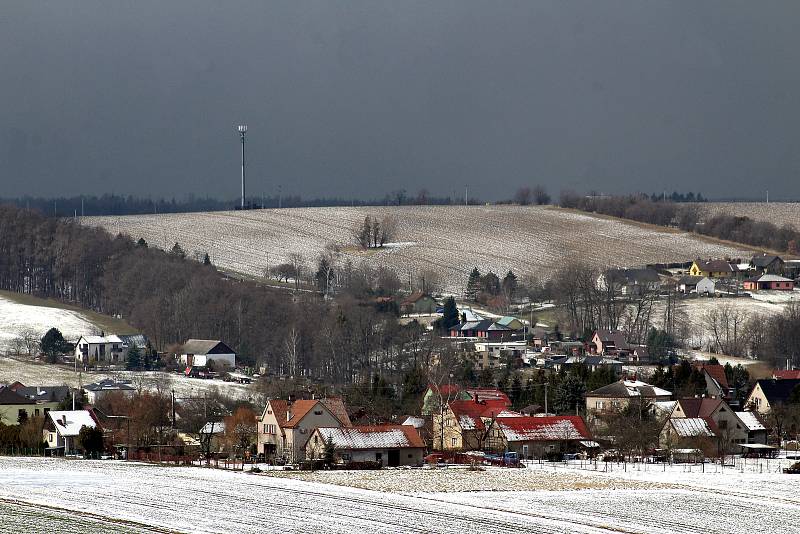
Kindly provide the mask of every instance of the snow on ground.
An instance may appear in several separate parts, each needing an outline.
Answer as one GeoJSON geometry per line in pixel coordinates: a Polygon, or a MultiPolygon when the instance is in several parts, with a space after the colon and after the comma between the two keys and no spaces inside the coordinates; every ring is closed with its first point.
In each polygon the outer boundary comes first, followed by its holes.
{"type": "MultiPolygon", "coordinates": [[[[747,466],[722,469],[706,465],[704,474],[698,466],[629,466],[625,471],[618,465],[610,472],[585,470],[586,464],[534,464],[522,470],[488,469],[482,472],[444,469],[413,469],[350,473],[342,475],[354,479],[406,481],[403,493],[376,491],[263,475],[199,468],[157,466],[111,461],[90,461],[32,458],[0,458],[0,513],[13,512],[13,532],[40,532],[52,515],[55,525],[68,525],[74,531],[96,532],[102,524],[115,531],[236,532],[426,532],[679,533],[713,532],[738,533],[791,531],[800,521],[800,497],[796,492],[797,476],[780,474],[775,460],[767,471],[754,460],[747,466]],[[508,485],[515,491],[457,491],[467,472],[476,479],[525,481],[529,490],[519,491],[516,481],[508,485]],[[452,490],[444,493],[422,490],[445,486],[452,490]],[[438,477],[443,483],[435,486],[423,481],[438,477]]],[[[478,489],[495,489],[492,482],[478,489]]],[[[474,489],[472,482],[461,489],[474,489]]]]}
{"type": "Polygon", "coordinates": [[[343,260],[359,261],[367,257],[371,266],[384,265],[394,270],[405,280],[410,272],[418,273],[425,269],[434,269],[444,278],[445,291],[461,295],[470,271],[476,266],[483,272],[490,270],[502,276],[511,268],[517,276],[534,274],[546,280],[569,259],[587,259],[599,266],[630,266],[656,262],[690,260],[699,257],[748,257],[748,250],[711,242],[686,233],[656,229],[633,223],[548,207],[534,206],[402,206],[398,207],[338,207],[125,216],[83,217],[82,224],[103,227],[113,233],[125,232],[135,239],[142,237],[151,245],[167,249],[177,242],[189,253],[207,252],[214,264],[224,269],[253,276],[262,276],[264,268],[285,262],[292,253],[299,253],[311,265],[330,242],[344,247],[343,260]],[[396,218],[398,230],[393,247],[363,252],[353,246],[352,227],[364,220],[365,215],[390,215],[396,218]],[[598,239],[604,243],[602,247],[593,246],[598,239]]]}
{"type": "Polygon", "coordinates": [[[26,329],[31,329],[37,333],[40,338],[46,331],[53,327],[58,328],[66,339],[76,339],[80,336],[89,333],[93,333],[99,330],[92,322],[78,312],[57,308],[21,304],[0,296],[0,353],[10,349],[13,339],[17,337],[26,329]]]}
{"type": "Polygon", "coordinates": [[[157,372],[96,371],[77,373],[67,365],[55,365],[21,359],[0,356],[0,384],[11,383],[18,381],[26,385],[60,385],[65,384],[73,387],[99,381],[106,378],[114,378],[120,380],[130,380],[136,388],[140,381],[143,389],[154,390],[157,386],[156,382],[162,382],[161,389],[174,389],[177,397],[201,396],[216,390],[229,397],[245,400],[255,395],[251,385],[237,383],[186,377],[180,374],[157,372]]]}

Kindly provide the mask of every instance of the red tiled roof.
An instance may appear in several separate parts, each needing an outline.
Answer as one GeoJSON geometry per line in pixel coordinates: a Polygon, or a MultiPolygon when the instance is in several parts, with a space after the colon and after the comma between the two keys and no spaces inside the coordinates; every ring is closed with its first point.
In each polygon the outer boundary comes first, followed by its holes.
{"type": "Polygon", "coordinates": [[[506,407],[510,407],[512,403],[506,393],[498,389],[484,388],[468,388],[464,390],[471,395],[473,400],[484,401],[502,401],[506,407]]]}
{"type": "Polygon", "coordinates": [[[779,379],[800,379],[800,370],[773,370],[773,377],[779,379]]]}
{"type": "Polygon", "coordinates": [[[280,399],[275,399],[268,401],[280,427],[285,428],[295,428],[303,418],[315,407],[319,404],[323,404],[344,426],[350,426],[350,420],[346,413],[343,402],[340,398],[331,398],[333,399],[315,400],[301,400],[295,401],[290,405],[286,400],[280,399]],[[289,416],[287,421],[287,411],[289,416]]]}
{"type": "Polygon", "coordinates": [[[691,398],[679,399],[678,402],[686,418],[705,418],[710,417],[713,412],[723,403],[723,400],[715,398],[704,397],[706,398],[691,398]]]}
{"type": "Polygon", "coordinates": [[[729,388],[724,366],[717,364],[697,363],[695,365],[697,369],[701,371],[705,370],[722,388],[727,389],[729,388]]]}
{"type": "Polygon", "coordinates": [[[482,429],[486,428],[481,418],[488,418],[495,417],[507,408],[506,403],[500,400],[491,400],[476,402],[473,400],[458,400],[451,401],[448,405],[460,424],[464,430],[482,429]]]}
{"type": "Polygon", "coordinates": [[[527,416],[525,417],[513,417],[496,419],[496,423],[508,441],[547,441],[570,440],[591,440],[591,436],[582,417],[578,416],[555,416],[543,417],[527,416]]]}

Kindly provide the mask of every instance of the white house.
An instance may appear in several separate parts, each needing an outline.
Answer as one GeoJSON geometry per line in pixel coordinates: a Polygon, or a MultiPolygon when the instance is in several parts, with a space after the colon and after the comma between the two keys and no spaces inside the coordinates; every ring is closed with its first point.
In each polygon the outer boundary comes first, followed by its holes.
{"type": "Polygon", "coordinates": [[[111,363],[121,363],[125,361],[127,352],[122,339],[115,335],[108,336],[81,336],[75,345],[75,357],[78,362],[87,363],[91,361],[111,363]]]}
{"type": "Polygon", "coordinates": [[[699,295],[704,295],[709,296],[714,295],[715,291],[715,281],[707,277],[703,277],[700,281],[697,282],[696,289],[696,293],[699,295]]]}
{"type": "Polygon", "coordinates": [[[105,379],[95,383],[91,383],[82,387],[86,393],[88,402],[93,405],[97,403],[101,399],[106,396],[113,393],[118,393],[126,396],[130,396],[134,394],[136,390],[127,382],[116,382],[111,379],[105,379]]]}
{"type": "Polygon", "coordinates": [[[207,366],[209,361],[216,363],[223,363],[227,365],[231,368],[235,368],[235,352],[223,342],[219,340],[212,340],[190,339],[180,349],[179,359],[182,364],[188,367],[195,366],[202,367],[207,366]]]}
{"type": "Polygon", "coordinates": [[[43,431],[43,439],[47,444],[47,448],[52,451],[61,450],[65,455],[76,451],[76,440],[82,427],[86,426],[90,428],[100,427],[90,410],[60,411],[54,411],[50,410],[47,414],[43,431]]]}

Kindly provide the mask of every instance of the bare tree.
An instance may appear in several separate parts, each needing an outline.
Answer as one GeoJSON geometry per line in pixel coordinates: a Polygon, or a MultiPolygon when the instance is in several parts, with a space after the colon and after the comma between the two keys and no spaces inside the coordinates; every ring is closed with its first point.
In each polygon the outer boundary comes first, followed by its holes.
{"type": "Polygon", "coordinates": [[[298,362],[298,356],[300,348],[300,335],[296,328],[292,325],[284,340],[285,354],[286,372],[293,377],[296,375],[298,362]]]}
{"type": "Polygon", "coordinates": [[[424,269],[417,274],[416,279],[416,288],[424,293],[428,293],[428,294],[441,292],[443,288],[442,276],[437,272],[431,269],[424,269]]]}
{"type": "Polygon", "coordinates": [[[712,335],[712,349],[716,352],[728,355],[736,356],[745,355],[747,346],[747,340],[744,326],[749,316],[745,311],[735,307],[728,303],[724,303],[709,310],[704,315],[704,321],[706,328],[712,335]]]}
{"type": "Polygon", "coordinates": [[[304,259],[299,253],[291,253],[288,259],[289,263],[292,267],[295,289],[299,289],[302,278],[306,270],[304,259]]]}
{"type": "Polygon", "coordinates": [[[533,197],[536,204],[539,205],[549,204],[551,200],[550,196],[542,185],[536,185],[533,191],[533,197]]]}
{"type": "Polygon", "coordinates": [[[530,204],[531,200],[532,193],[530,188],[526,186],[527,187],[522,187],[517,190],[514,196],[514,202],[520,205],[526,205],[530,204]]]}
{"type": "Polygon", "coordinates": [[[380,222],[380,227],[378,245],[376,246],[383,246],[396,238],[397,230],[397,222],[395,218],[389,215],[385,215],[380,222]]]}

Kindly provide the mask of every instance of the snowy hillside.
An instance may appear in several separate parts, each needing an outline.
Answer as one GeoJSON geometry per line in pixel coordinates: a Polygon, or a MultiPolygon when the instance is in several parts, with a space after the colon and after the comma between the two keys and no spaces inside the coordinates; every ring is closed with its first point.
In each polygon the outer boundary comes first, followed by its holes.
{"type": "Polygon", "coordinates": [[[81,335],[91,334],[100,331],[88,318],[77,312],[58,308],[21,304],[0,296],[0,353],[3,353],[11,347],[13,340],[17,337],[26,329],[34,330],[40,338],[49,329],[53,327],[58,328],[66,339],[76,340],[81,335]]]}

